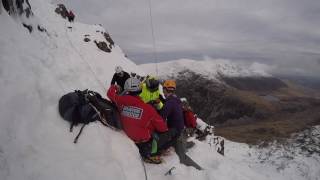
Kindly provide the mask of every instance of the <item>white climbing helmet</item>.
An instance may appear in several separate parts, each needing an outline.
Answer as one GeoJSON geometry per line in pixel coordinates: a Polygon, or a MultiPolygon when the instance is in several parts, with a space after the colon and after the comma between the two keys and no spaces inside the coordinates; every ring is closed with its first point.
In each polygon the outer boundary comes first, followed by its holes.
{"type": "Polygon", "coordinates": [[[138,79],[134,77],[130,77],[132,78],[127,79],[124,85],[124,90],[127,92],[136,92],[141,91],[141,81],[138,79]]]}
{"type": "Polygon", "coordinates": [[[116,66],[115,69],[116,74],[117,73],[121,73],[123,70],[121,66],[116,66]]]}

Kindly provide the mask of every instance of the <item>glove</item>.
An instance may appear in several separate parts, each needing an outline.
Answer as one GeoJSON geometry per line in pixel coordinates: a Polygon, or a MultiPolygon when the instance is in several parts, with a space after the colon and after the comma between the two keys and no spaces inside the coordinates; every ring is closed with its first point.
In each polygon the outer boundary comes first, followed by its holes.
{"type": "Polygon", "coordinates": [[[150,100],[148,103],[148,104],[155,105],[160,103],[161,102],[160,99],[155,99],[157,100],[150,100]]]}
{"type": "Polygon", "coordinates": [[[122,89],[119,85],[115,85],[117,94],[121,92],[122,90],[122,89]]]}

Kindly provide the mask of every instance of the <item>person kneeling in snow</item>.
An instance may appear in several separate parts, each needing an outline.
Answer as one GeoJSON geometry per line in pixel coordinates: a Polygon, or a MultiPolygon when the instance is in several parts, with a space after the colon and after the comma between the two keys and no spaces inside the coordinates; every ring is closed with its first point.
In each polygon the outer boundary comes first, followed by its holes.
{"type": "Polygon", "coordinates": [[[183,113],[182,104],[180,100],[176,94],[176,81],[171,79],[172,80],[165,80],[163,84],[163,90],[165,98],[165,102],[163,107],[160,112],[161,116],[166,120],[169,128],[174,128],[177,132],[173,146],[174,146],[177,155],[178,155],[180,163],[181,163],[187,166],[192,166],[198,170],[202,170],[202,168],[186,154],[187,150],[188,142],[186,142],[186,139],[184,131],[185,126],[184,121],[183,113]]]}
{"type": "Polygon", "coordinates": [[[124,85],[124,91],[122,96],[118,95],[118,89],[116,85],[112,85],[107,92],[107,96],[109,97],[111,101],[115,103],[120,113],[120,118],[122,125],[124,131],[130,139],[134,141],[138,148],[141,155],[146,162],[158,164],[162,162],[158,155],[158,151],[164,150],[161,148],[167,147],[167,143],[171,144],[171,140],[177,135],[174,129],[168,129],[167,125],[163,119],[156,111],[152,106],[144,103],[138,95],[141,93],[141,83],[139,79],[132,77],[127,79],[124,85]]]}
{"type": "Polygon", "coordinates": [[[193,131],[196,130],[197,137],[196,138],[200,140],[204,140],[208,134],[213,134],[214,126],[211,126],[206,123],[199,118],[193,113],[192,109],[189,104],[186,98],[181,98],[182,106],[183,110],[184,120],[186,128],[190,128],[192,132],[193,131]]]}

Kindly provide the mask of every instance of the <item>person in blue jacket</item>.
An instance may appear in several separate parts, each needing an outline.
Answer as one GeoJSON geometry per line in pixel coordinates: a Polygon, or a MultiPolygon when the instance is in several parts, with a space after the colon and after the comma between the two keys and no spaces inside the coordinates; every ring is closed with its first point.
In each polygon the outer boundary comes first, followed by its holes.
{"type": "Polygon", "coordinates": [[[163,92],[166,99],[163,108],[162,108],[160,113],[162,117],[166,120],[168,128],[172,128],[172,129],[176,130],[176,135],[172,144],[168,144],[168,145],[172,145],[175,149],[177,155],[178,155],[180,162],[181,163],[187,166],[192,166],[198,170],[202,170],[203,169],[186,154],[186,153],[188,145],[186,141],[186,137],[184,131],[185,123],[184,125],[184,120],[182,104],[181,100],[177,96],[175,93],[176,89],[176,84],[175,80],[166,80],[163,85],[163,92]]]}
{"type": "Polygon", "coordinates": [[[167,124],[169,128],[173,128],[177,131],[177,135],[179,136],[183,130],[185,125],[184,124],[184,118],[183,113],[182,104],[180,100],[175,93],[176,87],[176,82],[173,80],[166,80],[163,85],[163,92],[166,99],[162,109],[160,113],[163,118],[167,121],[167,124]]]}

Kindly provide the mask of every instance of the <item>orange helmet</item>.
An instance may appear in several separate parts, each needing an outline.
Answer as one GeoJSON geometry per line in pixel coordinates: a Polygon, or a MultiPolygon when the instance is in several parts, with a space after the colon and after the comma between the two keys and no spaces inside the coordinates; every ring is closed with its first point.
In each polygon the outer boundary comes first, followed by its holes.
{"type": "Polygon", "coordinates": [[[165,80],[164,84],[163,85],[164,88],[174,90],[176,89],[176,81],[174,80],[165,80]]]}

